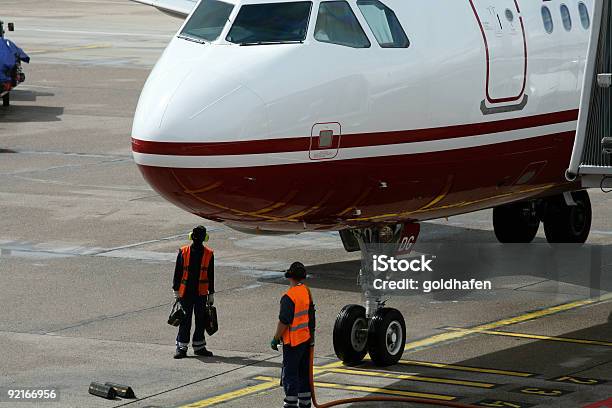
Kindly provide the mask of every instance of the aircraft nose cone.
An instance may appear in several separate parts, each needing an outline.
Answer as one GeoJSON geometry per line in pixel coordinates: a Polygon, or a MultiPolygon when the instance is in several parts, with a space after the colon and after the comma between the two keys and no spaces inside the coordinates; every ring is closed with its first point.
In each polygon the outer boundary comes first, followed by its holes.
{"type": "Polygon", "coordinates": [[[134,119],[132,134],[134,138],[158,137],[165,111],[172,97],[183,81],[188,77],[191,70],[189,67],[180,66],[172,70],[156,67],[147,80],[140,96],[134,119]]]}
{"type": "Polygon", "coordinates": [[[192,62],[190,67],[175,70],[171,68],[155,69],[144,88],[137,108],[132,131],[132,145],[133,157],[147,183],[161,195],[178,206],[200,216],[217,219],[223,213],[244,204],[234,202],[236,191],[258,187],[251,182],[231,175],[243,162],[241,156],[243,141],[268,138],[267,108],[263,100],[245,84],[233,75],[214,71],[214,59],[210,58],[208,65],[204,61],[192,62]],[[205,200],[200,196],[204,191],[206,196],[205,200]]]}
{"type": "Polygon", "coordinates": [[[267,136],[267,115],[265,105],[260,97],[245,85],[225,74],[216,72],[209,67],[203,69],[193,68],[184,69],[171,75],[160,75],[148,81],[141,97],[134,121],[133,134],[134,139],[171,142],[176,141],[199,142],[217,142],[234,141],[243,138],[263,138],[267,136]]]}

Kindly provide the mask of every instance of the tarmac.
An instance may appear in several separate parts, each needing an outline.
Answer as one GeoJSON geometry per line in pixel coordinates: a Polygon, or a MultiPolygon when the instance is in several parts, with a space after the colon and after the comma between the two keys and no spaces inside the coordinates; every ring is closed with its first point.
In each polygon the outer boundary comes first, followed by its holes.
{"type": "MultiPolygon", "coordinates": [[[[131,122],[139,93],[153,64],[181,22],[153,9],[124,0],[2,0],[1,19],[15,22],[17,32],[7,35],[33,57],[25,69],[28,80],[13,93],[11,108],[0,108],[0,311],[0,390],[30,388],[58,390],[58,402],[12,402],[0,395],[0,407],[281,407],[283,395],[279,383],[281,356],[268,347],[277,319],[279,298],[287,288],[281,272],[297,259],[307,265],[318,311],[316,358],[317,393],[321,401],[369,395],[411,396],[495,407],[580,407],[612,397],[612,259],[604,255],[601,269],[578,268],[575,274],[554,271],[490,270],[483,275],[493,283],[492,291],[471,291],[454,296],[421,293],[393,298],[387,304],[403,312],[408,327],[407,342],[401,364],[381,370],[368,362],[356,367],[344,367],[334,355],[331,338],[336,313],[346,304],[362,302],[357,280],[359,254],[345,252],[337,232],[268,237],[247,235],[181,211],[158,196],[143,180],[131,158],[130,139],[131,122]],[[207,340],[214,357],[173,360],[175,329],[165,323],[172,303],[171,282],[178,247],[187,243],[186,234],[198,223],[208,226],[216,256],[216,281],[220,331],[207,340]],[[124,383],[132,386],[138,398],[109,400],[88,395],[88,384],[93,381],[124,383]]],[[[421,240],[429,244],[476,242],[497,246],[491,225],[491,210],[422,224],[421,240]]],[[[612,196],[593,189],[593,226],[589,243],[612,249],[612,196]]],[[[370,403],[363,407],[409,405],[370,403]]],[[[537,242],[544,242],[541,228],[537,242]]]]}

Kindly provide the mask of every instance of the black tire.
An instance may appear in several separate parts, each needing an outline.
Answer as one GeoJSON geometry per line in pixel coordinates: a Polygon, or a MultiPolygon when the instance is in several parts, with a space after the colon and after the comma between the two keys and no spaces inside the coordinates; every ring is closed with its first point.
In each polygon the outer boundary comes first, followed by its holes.
{"type": "Polygon", "coordinates": [[[493,209],[493,223],[495,235],[500,243],[529,243],[533,241],[539,229],[540,221],[535,215],[531,214],[530,203],[526,202],[522,202],[499,206],[493,209]]]}
{"type": "Polygon", "coordinates": [[[338,358],[344,363],[348,365],[354,365],[362,362],[367,352],[367,333],[356,332],[361,329],[367,330],[368,326],[364,307],[359,305],[347,305],[341,310],[336,319],[333,332],[333,343],[335,352],[338,358]]]}
{"type": "Polygon", "coordinates": [[[403,354],[406,340],[406,327],[404,319],[402,315],[398,310],[391,308],[383,308],[378,310],[372,318],[369,325],[368,342],[368,351],[373,363],[377,366],[384,367],[396,364],[401,358],[403,354]],[[390,330],[398,336],[395,339],[391,338],[389,332],[390,330]]]}
{"type": "Polygon", "coordinates": [[[544,220],[544,227],[546,238],[549,243],[576,243],[581,244],[585,242],[588,238],[590,231],[592,219],[592,211],[590,199],[587,191],[580,191],[572,192],[573,201],[577,204],[574,206],[567,205],[563,195],[555,196],[548,199],[546,209],[544,220]]]}
{"type": "Polygon", "coordinates": [[[10,93],[6,93],[2,98],[3,105],[4,107],[8,107],[10,104],[10,93]]]}

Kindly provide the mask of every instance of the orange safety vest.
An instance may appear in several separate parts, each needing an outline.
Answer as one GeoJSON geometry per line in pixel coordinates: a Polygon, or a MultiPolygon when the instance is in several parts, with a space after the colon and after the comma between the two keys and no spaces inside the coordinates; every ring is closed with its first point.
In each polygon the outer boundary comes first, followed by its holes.
{"type": "Polygon", "coordinates": [[[309,325],[309,313],[311,302],[311,297],[309,289],[305,285],[301,284],[291,288],[287,292],[287,296],[294,302],[294,317],[292,322],[283,334],[283,344],[293,347],[297,346],[305,342],[310,340],[311,336],[309,325]]]}
{"type": "MultiPolygon", "coordinates": [[[[209,293],[208,267],[213,254],[213,250],[205,246],[201,264],[198,290],[199,296],[208,295],[209,293]]],[[[183,273],[181,282],[179,288],[179,298],[183,298],[186,292],[187,282],[189,273],[190,255],[191,246],[185,246],[181,248],[183,264],[183,273]]]]}

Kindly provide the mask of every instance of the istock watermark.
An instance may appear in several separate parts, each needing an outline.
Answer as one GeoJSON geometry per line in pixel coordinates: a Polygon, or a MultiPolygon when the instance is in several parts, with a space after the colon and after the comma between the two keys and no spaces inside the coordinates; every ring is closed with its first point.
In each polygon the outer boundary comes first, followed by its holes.
{"type": "Polygon", "coordinates": [[[451,279],[449,280],[442,279],[438,280],[425,280],[421,281],[417,279],[410,278],[398,280],[386,280],[378,278],[373,281],[373,287],[377,290],[419,290],[425,293],[429,293],[433,291],[444,290],[492,290],[492,285],[491,281],[474,279],[466,280],[451,279]]]}
{"type": "Polygon", "coordinates": [[[396,257],[392,255],[376,253],[371,255],[371,263],[365,267],[371,274],[367,286],[372,289],[385,292],[394,291],[419,291],[423,293],[428,293],[440,291],[467,291],[492,290],[492,281],[463,276],[458,278],[440,275],[436,269],[436,255],[430,255],[422,254],[409,257],[396,257]]]}
{"type": "Polygon", "coordinates": [[[386,255],[373,255],[373,272],[385,272],[389,271],[394,272],[434,272],[430,265],[434,258],[427,259],[426,255],[422,255],[416,259],[396,259],[395,257],[386,255]]]}

